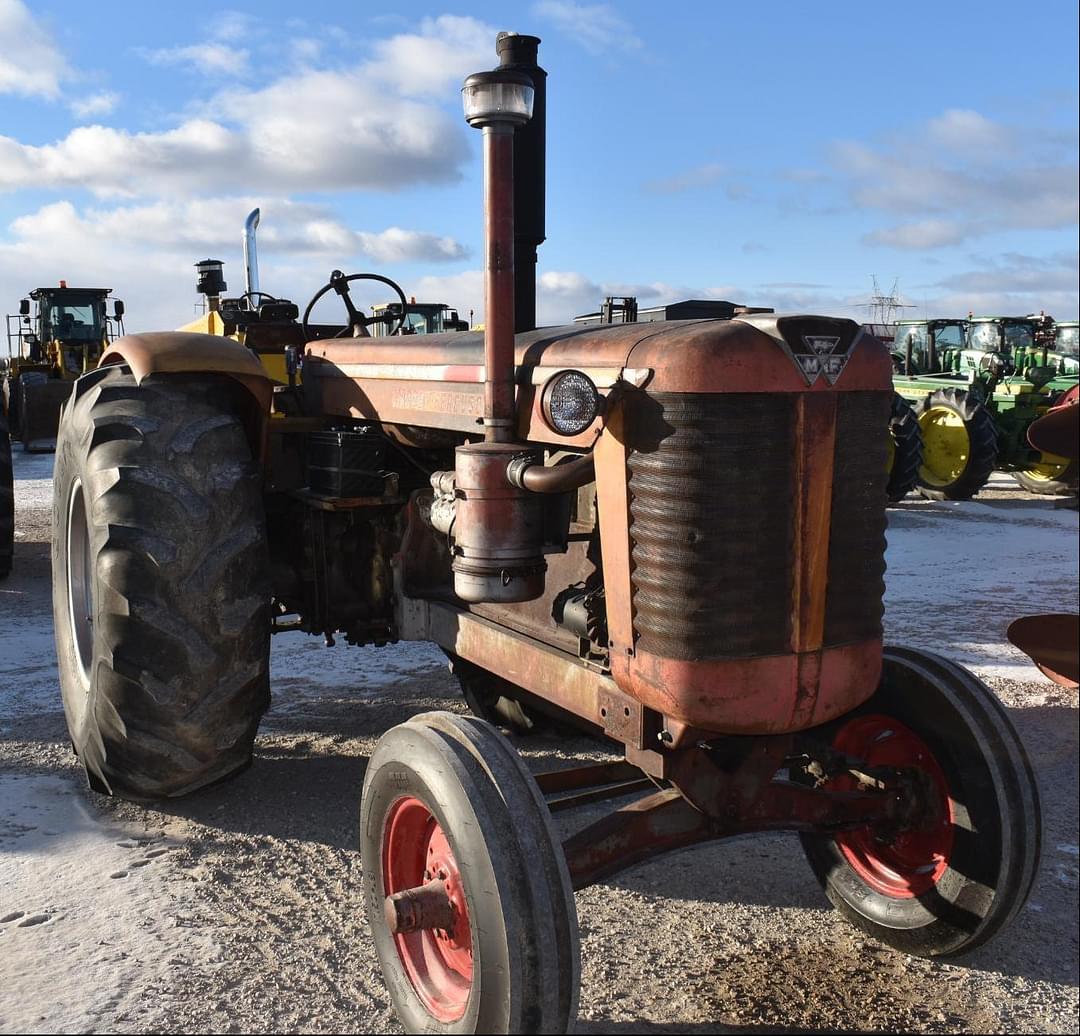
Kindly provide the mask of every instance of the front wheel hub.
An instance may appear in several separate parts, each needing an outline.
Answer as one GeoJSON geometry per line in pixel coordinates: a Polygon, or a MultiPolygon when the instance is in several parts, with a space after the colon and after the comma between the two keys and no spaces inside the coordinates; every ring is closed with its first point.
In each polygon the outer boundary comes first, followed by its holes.
{"type": "Polygon", "coordinates": [[[426,805],[416,797],[404,797],[395,801],[386,818],[383,834],[384,916],[393,935],[398,954],[415,992],[431,1015],[446,1024],[460,1019],[465,1012],[473,984],[473,939],[465,890],[454,852],[441,825],[426,805]]]}
{"type": "MultiPolygon", "coordinates": [[[[954,818],[947,780],[930,747],[910,729],[894,718],[882,715],[856,717],[842,728],[834,741],[834,748],[846,755],[861,760],[868,769],[889,768],[916,772],[919,776],[918,798],[922,806],[901,829],[869,826],[838,833],[834,838],[846,860],[867,885],[884,895],[904,899],[918,897],[936,885],[949,866],[953,843],[954,818]]],[[[839,778],[834,785],[840,790],[854,790],[854,778],[839,778]],[[848,780],[853,785],[850,789],[841,787],[848,780]]]]}

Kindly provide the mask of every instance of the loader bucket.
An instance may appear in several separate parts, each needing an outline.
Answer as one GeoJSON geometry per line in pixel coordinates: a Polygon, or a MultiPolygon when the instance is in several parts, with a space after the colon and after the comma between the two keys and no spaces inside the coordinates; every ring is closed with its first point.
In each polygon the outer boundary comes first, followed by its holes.
{"type": "Polygon", "coordinates": [[[61,408],[72,392],[73,382],[55,379],[51,379],[25,385],[20,423],[21,439],[26,452],[50,452],[55,450],[61,408]]]}

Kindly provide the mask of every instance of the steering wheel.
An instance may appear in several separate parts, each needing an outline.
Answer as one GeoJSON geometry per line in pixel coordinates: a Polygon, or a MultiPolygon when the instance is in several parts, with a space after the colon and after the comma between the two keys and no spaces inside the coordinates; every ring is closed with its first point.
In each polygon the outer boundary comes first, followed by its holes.
{"type": "Polygon", "coordinates": [[[278,298],[266,292],[258,291],[245,291],[241,297],[248,302],[249,309],[256,310],[264,301],[268,301],[272,303],[280,301],[278,298]]]}
{"type": "Polygon", "coordinates": [[[347,326],[333,337],[339,338],[349,335],[355,337],[365,337],[368,333],[365,328],[376,323],[397,321],[388,334],[393,335],[402,327],[406,318],[407,301],[402,289],[397,283],[381,275],[366,273],[354,274],[346,276],[339,270],[335,270],[331,273],[329,281],[312,298],[305,309],[302,320],[302,330],[305,340],[311,340],[311,334],[308,319],[316,303],[331,290],[335,291],[342,299],[349,318],[347,326]],[[401,314],[387,313],[367,318],[354,305],[350,296],[349,283],[360,280],[372,280],[388,285],[397,293],[401,303],[401,314]]]}

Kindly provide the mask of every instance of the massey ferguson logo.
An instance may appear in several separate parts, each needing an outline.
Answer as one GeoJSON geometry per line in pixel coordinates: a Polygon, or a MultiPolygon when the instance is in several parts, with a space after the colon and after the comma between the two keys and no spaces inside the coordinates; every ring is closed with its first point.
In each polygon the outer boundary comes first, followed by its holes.
{"type": "Polygon", "coordinates": [[[840,347],[841,338],[837,336],[815,335],[802,335],[801,340],[803,348],[792,348],[792,356],[804,375],[808,385],[813,385],[823,374],[830,385],[835,384],[846,364],[850,354],[850,347],[845,350],[840,347]]]}

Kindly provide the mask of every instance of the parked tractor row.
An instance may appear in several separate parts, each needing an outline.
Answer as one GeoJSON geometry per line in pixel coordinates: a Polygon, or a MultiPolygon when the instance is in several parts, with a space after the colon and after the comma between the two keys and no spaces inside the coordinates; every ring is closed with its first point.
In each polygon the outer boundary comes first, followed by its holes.
{"type": "Polygon", "coordinates": [[[465,119],[484,133],[485,332],[372,336],[376,324],[395,332],[409,314],[405,292],[382,275],[333,273],[304,309],[259,292],[252,235],[244,303],[226,307],[220,267],[201,271],[223,333],[167,332],[122,337],[76,382],[61,419],[54,483],[53,604],[62,697],[72,742],[93,789],[141,800],[186,794],[245,769],[270,695],[270,635],[292,629],[355,645],[426,639],[442,647],[479,719],[444,712],[419,715],[383,734],[367,764],[359,803],[364,904],[391,1000],[404,1026],[414,1032],[565,1032],[574,1025],[580,973],[575,891],[654,855],[755,830],[798,830],[810,866],[841,914],[885,944],[908,953],[950,958],[985,944],[1018,914],[1033,883],[1041,847],[1038,791],[1022,744],[994,694],[965,669],[934,654],[882,644],[887,425],[895,411],[889,351],[850,319],[744,312],[722,319],[536,328],[535,253],[544,236],[545,81],[535,37],[499,34],[499,68],[467,78],[465,119]],[[497,725],[553,719],[578,726],[621,752],[623,761],[532,775],[497,725]],[[550,810],[622,797],[639,794],[561,842],[550,810]],[[367,316],[350,290],[368,280],[391,289],[400,306],[367,316]],[[341,301],[338,324],[311,321],[319,300],[341,301]]]}
{"type": "Polygon", "coordinates": [[[932,498],[962,500],[978,494],[994,469],[1010,472],[1024,488],[1036,493],[1075,493],[1079,473],[1076,461],[1034,450],[1027,441],[1027,428],[1079,382],[1075,325],[1062,324],[1057,339],[1051,344],[1045,321],[1034,317],[973,317],[898,322],[892,346],[895,391],[913,405],[921,433],[923,450],[918,483],[919,492],[932,498]]]}

